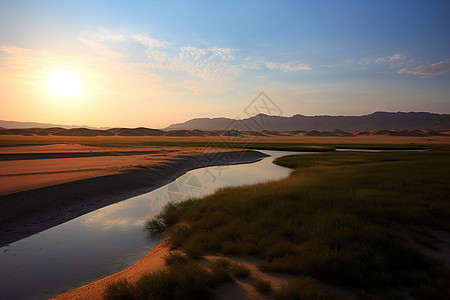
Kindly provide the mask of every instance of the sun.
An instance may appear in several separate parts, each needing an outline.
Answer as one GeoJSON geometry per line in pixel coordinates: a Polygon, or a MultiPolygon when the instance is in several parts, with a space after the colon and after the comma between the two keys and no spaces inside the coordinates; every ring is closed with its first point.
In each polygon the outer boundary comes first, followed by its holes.
{"type": "Polygon", "coordinates": [[[77,75],[71,71],[67,70],[61,71],[55,71],[48,77],[47,84],[48,89],[52,92],[55,96],[63,98],[72,98],[80,96],[83,89],[83,83],[81,79],[77,75]]]}

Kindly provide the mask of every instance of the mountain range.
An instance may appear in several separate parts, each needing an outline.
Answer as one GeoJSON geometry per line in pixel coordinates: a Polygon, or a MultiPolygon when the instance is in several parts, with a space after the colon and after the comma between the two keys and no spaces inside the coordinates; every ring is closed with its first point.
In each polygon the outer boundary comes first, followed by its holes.
{"type": "Polygon", "coordinates": [[[376,112],[368,115],[356,116],[306,116],[297,114],[290,117],[276,116],[271,116],[264,114],[260,114],[241,120],[226,118],[200,118],[192,119],[182,123],[172,124],[162,130],[226,130],[251,131],[260,131],[267,130],[271,131],[312,130],[326,131],[341,130],[345,131],[354,130],[361,131],[384,130],[402,130],[429,129],[433,130],[450,129],[450,114],[440,114],[425,112],[376,112]]]}
{"type": "Polygon", "coordinates": [[[55,127],[68,129],[69,128],[79,128],[100,129],[107,129],[110,127],[107,127],[97,128],[84,125],[68,125],[54,124],[48,123],[30,122],[8,121],[4,120],[0,120],[0,128],[12,128],[16,129],[27,128],[53,128],[55,127]]]}
{"type": "Polygon", "coordinates": [[[440,114],[425,112],[376,112],[368,115],[356,116],[306,116],[298,114],[288,117],[261,114],[244,119],[218,118],[200,118],[192,119],[182,123],[173,124],[161,130],[145,128],[110,128],[106,127],[98,128],[86,126],[68,125],[59,125],[47,123],[7,121],[0,120],[0,135],[18,134],[47,135],[55,135],[94,136],[100,135],[109,136],[117,135],[122,136],[135,136],[182,135],[181,131],[189,131],[193,134],[201,134],[195,131],[233,131],[252,132],[275,131],[279,132],[294,131],[353,131],[408,130],[424,129],[431,130],[443,130],[450,129],[450,114],[440,114]],[[23,133],[20,129],[26,129],[23,133]]]}

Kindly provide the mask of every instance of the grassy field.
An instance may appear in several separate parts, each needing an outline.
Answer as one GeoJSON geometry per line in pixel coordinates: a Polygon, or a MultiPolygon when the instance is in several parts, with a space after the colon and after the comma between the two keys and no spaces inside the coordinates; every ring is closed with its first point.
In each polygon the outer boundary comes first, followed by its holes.
{"type": "Polygon", "coordinates": [[[291,176],[285,179],[255,185],[222,189],[203,199],[191,199],[182,203],[169,203],[161,214],[147,223],[147,229],[155,234],[169,233],[172,248],[183,250],[190,257],[189,261],[170,265],[168,271],[151,274],[136,284],[122,282],[112,286],[105,297],[109,299],[138,299],[134,290],[139,289],[156,299],[165,299],[165,295],[173,296],[174,285],[181,288],[176,292],[180,295],[201,295],[210,299],[214,287],[234,276],[220,271],[220,263],[206,267],[197,264],[195,260],[207,251],[228,254],[247,254],[257,257],[259,269],[295,274],[296,278],[280,288],[274,288],[258,278],[251,280],[255,290],[269,293],[278,299],[316,299],[345,298],[320,289],[322,283],[340,287],[361,298],[379,297],[396,299],[406,295],[424,299],[447,299],[450,292],[450,273],[447,265],[424,255],[424,248],[448,253],[450,228],[450,146],[420,139],[391,140],[380,144],[377,140],[353,139],[348,144],[344,138],[324,141],[309,139],[302,140],[296,139],[284,140],[264,139],[228,142],[218,139],[88,138],[10,137],[0,140],[0,146],[64,143],[78,143],[96,146],[167,146],[190,147],[224,147],[321,152],[316,154],[287,156],[277,159],[276,163],[293,169],[291,176]],[[334,148],[373,149],[428,149],[423,152],[334,152],[334,148]],[[156,297],[152,289],[167,289],[167,293],[156,297]],[[186,282],[199,283],[198,290],[191,291],[186,282]]]}
{"type": "MultiPolygon", "coordinates": [[[[148,142],[138,142],[132,143],[128,142],[124,145],[141,146],[155,146],[178,147],[201,147],[224,148],[249,149],[271,150],[288,151],[323,152],[333,151],[337,148],[358,149],[391,150],[420,150],[427,149],[427,146],[423,145],[399,144],[382,144],[368,143],[357,144],[323,143],[319,144],[315,143],[299,143],[293,142],[289,143],[283,142],[278,143],[274,142],[237,141],[233,142],[217,141],[154,141],[148,142]]],[[[93,144],[86,144],[90,146],[106,146],[108,147],[123,146],[123,143],[95,143],[93,144]]]]}
{"type": "MultiPolygon", "coordinates": [[[[278,158],[275,163],[295,169],[290,177],[282,180],[255,185],[222,189],[204,199],[178,205],[169,204],[159,217],[159,225],[167,227],[171,235],[170,242],[174,248],[181,249],[192,257],[199,257],[206,251],[256,255],[259,259],[259,267],[264,270],[294,273],[309,280],[308,286],[316,288],[315,280],[357,291],[365,295],[376,295],[384,297],[396,297],[404,293],[425,299],[446,299],[450,291],[450,280],[449,271],[443,263],[425,256],[419,249],[418,245],[434,248],[437,240],[433,232],[450,232],[450,176],[450,149],[443,147],[424,152],[394,152],[372,153],[350,152],[329,152],[312,155],[295,155],[278,158]],[[178,225],[170,226],[180,221],[178,225]]],[[[296,286],[294,282],[284,288],[286,293],[296,286]]],[[[151,219],[148,225],[152,231],[151,219]]],[[[276,296],[283,291],[275,291],[276,296]]]]}
{"type": "Polygon", "coordinates": [[[45,145],[59,143],[64,143],[81,144],[100,147],[153,146],[163,146],[167,147],[171,146],[184,147],[226,147],[274,150],[311,151],[328,151],[337,148],[393,149],[421,149],[435,145],[444,144],[450,144],[450,137],[404,137],[382,136],[358,137],[308,137],[286,136],[248,137],[216,137],[212,136],[206,137],[119,137],[115,136],[111,137],[84,137],[44,136],[1,136],[0,141],[0,147],[16,146],[23,145],[45,145]]]}
{"type": "Polygon", "coordinates": [[[105,292],[105,299],[174,299],[185,300],[210,299],[214,297],[213,288],[222,283],[230,282],[237,278],[242,278],[249,277],[250,273],[248,269],[244,266],[223,258],[210,261],[207,267],[202,267],[192,259],[179,253],[172,253],[165,257],[165,263],[168,268],[165,270],[150,273],[142,277],[135,283],[131,283],[125,280],[119,281],[110,285],[105,292]]]}

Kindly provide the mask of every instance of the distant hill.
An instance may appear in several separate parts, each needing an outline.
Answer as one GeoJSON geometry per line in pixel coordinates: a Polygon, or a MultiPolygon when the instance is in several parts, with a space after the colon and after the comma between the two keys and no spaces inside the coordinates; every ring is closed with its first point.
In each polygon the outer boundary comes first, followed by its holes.
{"type": "Polygon", "coordinates": [[[63,128],[80,128],[99,129],[107,129],[108,127],[97,128],[84,125],[64,125],[47,123],[29,122],[8,121],[4,120],[0,120],[0,128],[12,128],[16,129],[23,128],[56,128],[54,127],[63,128]]]}
{"type": "Polygon", "coordinates": [[[356,116],[306,116],[298,114],[291,117],[271,116],[260,114],[246,119],[238,120],[227,118],[198,118],[189,120],[183,123],[172,124],[163,130],[224,130],[235,129],[241,131],[260,131],[265,130],[274,131],[311,130],[326,131],[341,130],[346,131],[353,130],[362,131],[385,130],[403,130],[426,129],[435,130],[450,129],[450,114],[440,114],[425,112],[376,112],[368,115],[356,116]]]}
{"type": "Polygon", "coordinates": [[[357,116],[311,116],[295,115],[291,117],[270,116],[263,114],[241,120],[226,118],[207,118],[193,119],[183,123],[173,124],[163,130],[142,127],[136,128],[114,128],[104,129],[74,126],[67,126],[44,123],[35,123],[4,121],[0,121],[0,136],[14,135],[31,136],[81,136],[86,137],[109,136],[129,136],[152,137],[156,136],[179,137],[226,137],[271,136],[297,136],[326,137],[374,136],[378,135],[393,136],[414,136],[418,137],[435,136],[450,136],[450,114],[437,114],[425,112],[394,113],[386,112],[376,112],[369,115],[357,116]]]}
{"type": "Polygon", "coordinates": [[[156,137],[164,136],[169,137],[219,137],[219,141],[228,141],[237,138],[252,139],[256,137],[284,137],[340,137],[363,136],[398,136],[419,137],[442,136],[450,137],[450,130],[441,129],[433,130],[426,129],[402,130],[382,130],[362,131],[352,130],[348,131],[338,130],[329,131],[321,130],[309,130],[273,131],[268,130],[256,131],[250,131],[246,130],[240,131],[234,129],[224,130],[212,130],[208,131],[198,130],[173,130],[165,131],[140,127],[141,128],[114,128],[106,130],[83,128],[69,128],[54,127],[50,128],[24,128],[10,129],[0,128],[0,136],[43,136],[88,137],[109,137],[113,136],[156,137]]]}

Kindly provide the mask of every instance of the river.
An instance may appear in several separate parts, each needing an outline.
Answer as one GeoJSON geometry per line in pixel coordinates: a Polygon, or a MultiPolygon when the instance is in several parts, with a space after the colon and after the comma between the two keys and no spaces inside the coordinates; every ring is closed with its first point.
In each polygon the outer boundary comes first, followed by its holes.
{"type": "Polygon", "coordinates": [[[260,151],[271,156],[253,163],[203,168],[190,171],[168,184],[151,192],[134,197],[96,210],[72,220],[0,248],[0,299],[45,299],[65,292],[115,273],[134,264],[158,245],[160,240],[151,237],[144,229],[144,223],[146,218],[156,215],[168,201],[178,201],[191,197],[201,197],[212,193],[219,187],[245,185],[287,177],[291,170],[271,163],[277,157],[292,154],[306,154],[306,152],[268,151],[260,151]]]}

